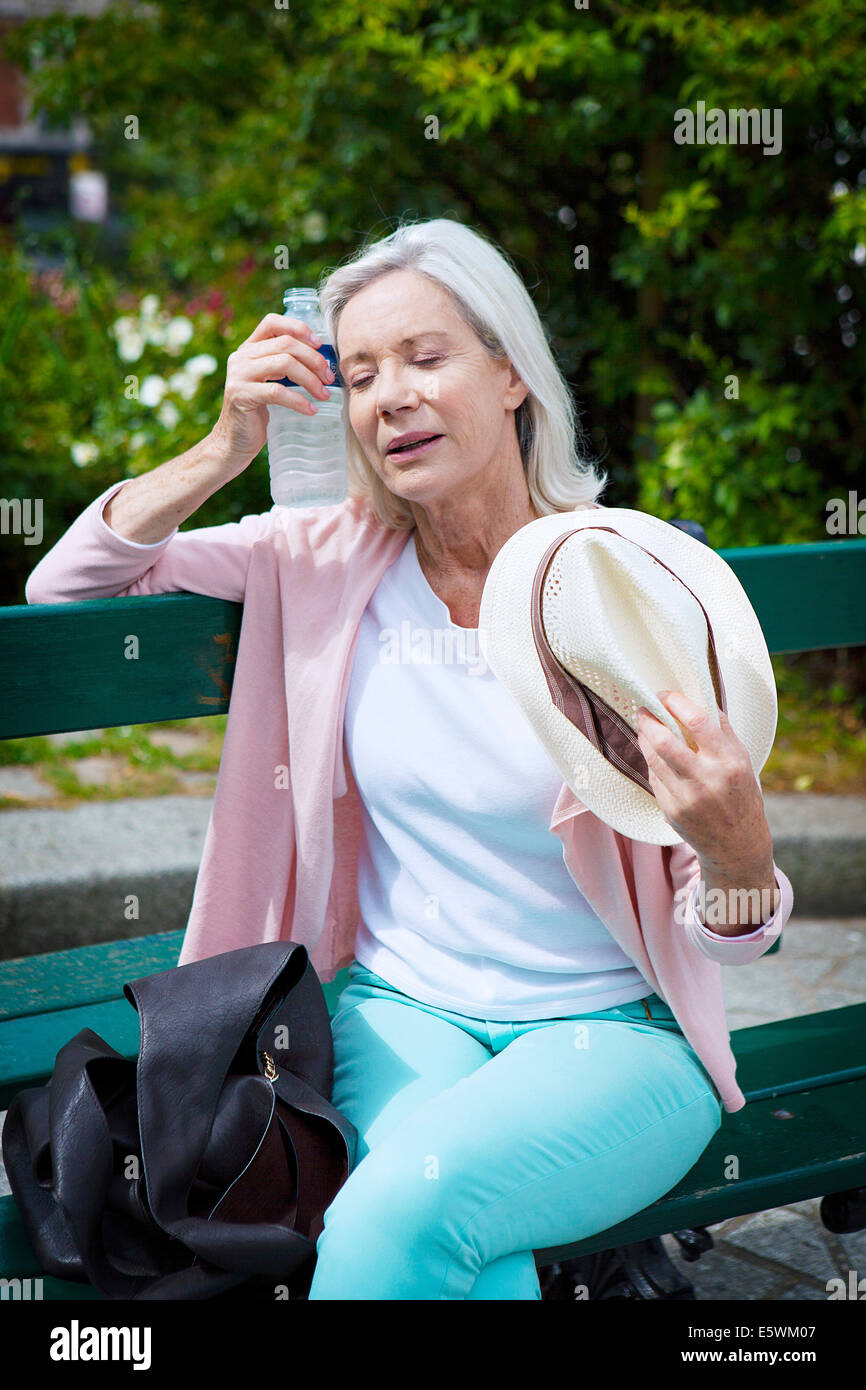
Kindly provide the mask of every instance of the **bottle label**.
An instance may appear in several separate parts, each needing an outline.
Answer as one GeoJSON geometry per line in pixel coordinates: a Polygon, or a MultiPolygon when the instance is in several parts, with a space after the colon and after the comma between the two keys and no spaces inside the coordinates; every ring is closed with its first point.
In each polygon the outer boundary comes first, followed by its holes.
{"type": "MultiPolygon", "coordinates": [[[[317,351],[327,359],[335,376],[335,381],[329,385],[343,388],[345,384],[340,373],[334,349],[330,344],[323,344],[317,351]]],[[[288,387],[301,389],[298,383],[288,378],[288,376],[278,380],[278,383],[288,387]]]]}

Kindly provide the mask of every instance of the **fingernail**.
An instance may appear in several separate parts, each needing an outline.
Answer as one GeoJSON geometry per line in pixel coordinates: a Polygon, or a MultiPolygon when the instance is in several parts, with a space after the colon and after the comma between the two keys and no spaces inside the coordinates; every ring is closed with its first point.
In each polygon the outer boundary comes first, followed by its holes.
{"type": "Polygon", "coordinates": [[[322,345],[322,339],[316,332],[312,332],[310,336],[310,340],[313,345],[318,348],[322,345]]]}

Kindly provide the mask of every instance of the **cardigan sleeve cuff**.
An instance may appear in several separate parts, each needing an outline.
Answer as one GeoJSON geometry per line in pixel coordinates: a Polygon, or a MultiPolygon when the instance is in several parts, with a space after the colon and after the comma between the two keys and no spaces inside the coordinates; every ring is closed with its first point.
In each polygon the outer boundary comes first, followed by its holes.
{"type": "Polygon", "coordinates": [[[776,938],[790,915],[792,903],[792,892],[789,881],[774,864],[775,885],[779,890],[779,903],[771,918],[750,931],[727,936],[714,931],[699,920],[696,911],[696,898],[700,877],[696,881],[688,895],[684,917],[684,927],[688,938],[702,954],[722,964],[728,965],[748,963],[762,955],[776,938]]]}
{"type": "Polygon", "coordinates": [[[106,491],[101,500],[97,498],[96,517],[97,527],[105,538],[113,542],[118,542],[123,546],[141,550],[157,550],[166,545],[178,532],[179,528],[175,526],[165,539],[152,543],[140,543],[120,535],[111,528],[105,520],[103,513],[109,502],[129,479],[123,479],[106,491]]]}
{"type": "Polygon", "coordinates": [[[775,923],[780,914],[781,900],[773,916],[768,922],[760,924],[752,931],[739,933],[734,937],[715,932],[698,918],[696,908],[696,901],[698,884],[696,884],[689,895],[687,909],[688,916],[687,920],[699,929],[703,934],[711,939],[724,942],[732,940],[751,940],[759,938],[764,931],[775,923]]]}

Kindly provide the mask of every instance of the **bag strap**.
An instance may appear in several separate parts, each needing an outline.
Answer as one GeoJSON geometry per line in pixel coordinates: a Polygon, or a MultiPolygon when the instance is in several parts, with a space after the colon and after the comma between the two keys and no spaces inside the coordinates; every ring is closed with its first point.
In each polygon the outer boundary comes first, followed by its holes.
{"type": "Polygon", "coordinates": [[[57,1250],[63,1263],[68,1263],[64,1250],[71,1241],[77,1253],[64,1277],[87,1279],[110,1297],[133,1298],[152,1279],[152,1275],[130,1273],[115,1265],[103,1241],[102,1222],[114,1173],[114,1145],[106,1114],[106,1097],[117,1093],[126,1073],[126,1085],[134,1088],[135,1062],[124,1058],[88,1028],[71,1039],[57,1054],[51,1080],[46,1086],[22,1092],[14,1100],[7,1118],[9,1144],[4,1130],[4,1156],[12,1159],[8,1170],[14,1194],[36,1250],[57,1250]],[[43,1158],[49,1171],[40,1175],[43,1158]]]}
{"type": "Polygon", "coordinates": [[[206,1150],[226,1077],[247,1036],[275,988],[289,990],[307,968],[307,950],[298,943],[275,942],[224,953],[127,983],[123,990],[139,1012],[141,1040],[137,1075],[140,1139],[149,1206],[161,1229],[179,1236],[188,1219],[190,1191],[206,1150]],[[195,1020],[195,1033],[190,1035],[190,1018],[195,1020]]]}

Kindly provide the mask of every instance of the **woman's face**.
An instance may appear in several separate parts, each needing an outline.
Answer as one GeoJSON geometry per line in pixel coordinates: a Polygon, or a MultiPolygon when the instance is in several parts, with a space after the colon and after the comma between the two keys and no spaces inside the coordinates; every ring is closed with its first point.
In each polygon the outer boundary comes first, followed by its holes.
{"type": "Polygon", "coordinates": [[[423,275],[404,270],[387,272],[358,292],[346,303],[338,323],[336,351],[348,396],[350,421],[369,463],[390,490],[408,501],[423,503],[462,490],[488,472],[488,483],[501,470],[503,458],[518,457],[513,413],[528,391],[509,363],[492,360],[471,328],[461,318],[446,291],[423,275]],[[431,442],[395,453],[392,446],[406,434],[421,434],[431,442]]]}

